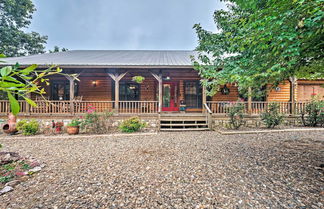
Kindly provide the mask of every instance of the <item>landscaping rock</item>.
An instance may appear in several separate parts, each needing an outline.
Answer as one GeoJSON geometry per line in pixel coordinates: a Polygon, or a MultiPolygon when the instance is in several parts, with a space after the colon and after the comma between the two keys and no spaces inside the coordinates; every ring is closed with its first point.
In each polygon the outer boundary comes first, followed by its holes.
{"type": "Polygon", "coordinates": [[[30,172],[35,173],[40,171],[43,169],[39,166],[33,168],[29,170],[28,169],[28,174],[30,172]]]}
{"type": "Polygon", "coordinates": [[[13,181],[8,182],[4,185],[6,186],[13,187],[21,183],[19,180],[15,180],[13,181]]]}
{"type": "Polygon", "coordinates": [[[18,153],[12,152],[0,152],[0,165],[2,165],[16,161],[18,161],[20,159],[20,155],[18,153]]]}
{"type": "Polygon", "coordinates": [[[13,190],[14,189],[10,186],[6,186],[1,190],[0,191],[0,196],[4,194],[13,190]]]}
{"type": "Polygon", "coordinates": [[[14,191],[1,196],[0,208],[24,209],[35,208],[323,208],[323,170],[318,168],[322,167],[324,156],[324,136],[323,131],[308,131],[306,132],[269,133],[242,135],[221,135],[216,132],[193,132],[161,133],[157,135],[94,136],[63,138],[17,138],[9,140],[0,138],[0,143],[7,149],[18,151],[23,156],[31,155],[42,162],[46,163],[46,168],[20,185],[16,186],[14,191]]]}

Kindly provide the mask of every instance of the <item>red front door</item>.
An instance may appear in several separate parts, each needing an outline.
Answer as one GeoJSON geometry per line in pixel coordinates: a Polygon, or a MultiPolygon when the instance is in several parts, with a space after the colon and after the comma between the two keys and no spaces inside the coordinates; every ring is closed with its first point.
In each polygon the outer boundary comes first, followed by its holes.
{"type": "Polygon", "coordinates": [[[163,82],[163,96],[162,101],[163,99],[162,111],[179,111],[178,98],[177,99],[178,93],[177,95],[178,90],[178,86],[176,82],[163,82]]]}

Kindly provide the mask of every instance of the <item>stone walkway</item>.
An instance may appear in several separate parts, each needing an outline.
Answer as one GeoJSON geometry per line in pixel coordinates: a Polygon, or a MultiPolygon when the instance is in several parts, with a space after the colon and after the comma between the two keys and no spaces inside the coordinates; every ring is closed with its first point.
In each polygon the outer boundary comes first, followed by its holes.
{"type": "Polygon", "coordinates": [[[139,136],[122,136],[54,139],[54,138],[1,138],[0,143],[4,145],[3,151],[13,151],[25,156],[32,156],[47,164],[43,170],[27,181],[16,186],[14,191],[0,196],[0,208],[144,208],[297,208],[323,208],[324,186],[323,182],[324,132],[277,133],[238,135],[229,136],[221,135],[215,132],[186,132],[182,133],[161,133],[157,135],[139,136]]]}

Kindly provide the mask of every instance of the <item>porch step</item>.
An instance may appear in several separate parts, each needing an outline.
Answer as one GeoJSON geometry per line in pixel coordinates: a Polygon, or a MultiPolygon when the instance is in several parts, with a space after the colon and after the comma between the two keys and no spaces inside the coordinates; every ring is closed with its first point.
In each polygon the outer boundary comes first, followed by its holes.
{"type": "Polygon", "coordinates": [[[160,118],[160,131],[204,131],[209,130],[207,118],[202,114],[167,114],[163,115],[163,113],[160,118]]]}
{"type": "Polygon", "coordinates": [[[179,131],[207,131],[210,129],[208,128],[186,128],[182,129],[176,128],[162,128],[159,130],[164,132],[179,131]]]}

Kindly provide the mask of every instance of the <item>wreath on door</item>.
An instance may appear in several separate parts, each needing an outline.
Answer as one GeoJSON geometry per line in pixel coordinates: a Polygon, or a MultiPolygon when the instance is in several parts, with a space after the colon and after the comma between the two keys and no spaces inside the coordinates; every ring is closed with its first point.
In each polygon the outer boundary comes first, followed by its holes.
{"type": "Polygon", "coordinates": [[[222,87],[220,91],[222,95],[228,95],[230,92],[230,90],[225,84],[223,88],[222,87]]]}

